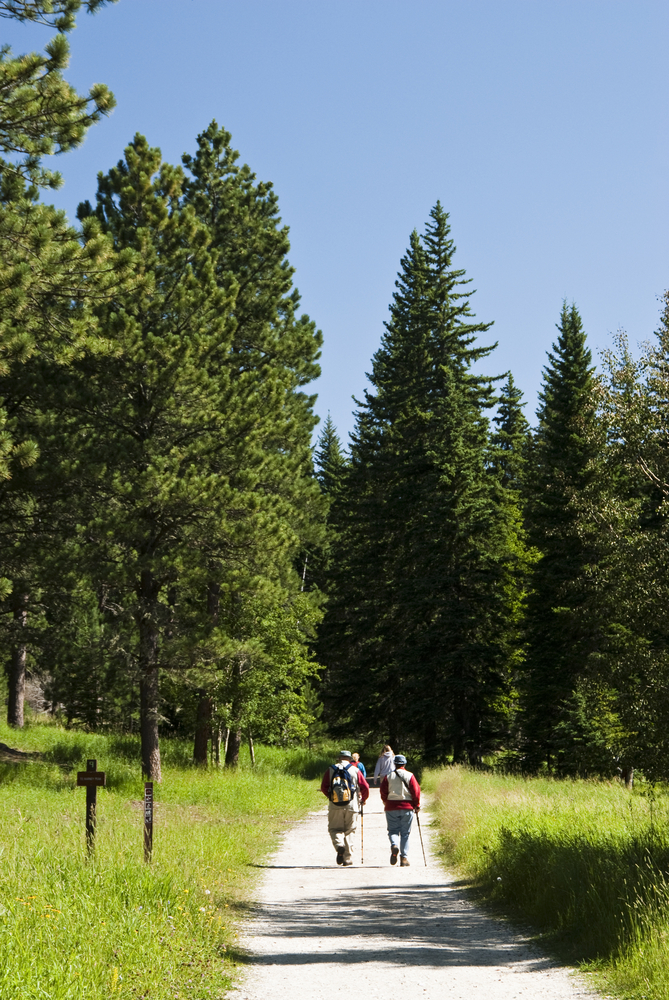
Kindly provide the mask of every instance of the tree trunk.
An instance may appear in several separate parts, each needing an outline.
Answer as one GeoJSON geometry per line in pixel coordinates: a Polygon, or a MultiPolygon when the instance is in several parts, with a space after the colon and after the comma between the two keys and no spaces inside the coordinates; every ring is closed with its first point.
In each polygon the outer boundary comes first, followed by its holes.
{"type": "Polygon", "coordinates": [[[195,733],[193,759],[196,765],[206,767],[207,761],[208,742],[211,731],[212,703],[212,699],[205,696],[200,698],[198,705],[196,729],[195,733]]]}
{"type": "Polygon", "coordinates": [[[256,762],[255,758],[254,745],[252,736],[249,732],[248,739],[250,758],[252,767],[255,767],[256,762]]]}
{"type": "Polygon", "coordinates": [[[156,623],[155,606],[158,593],[158,588],[150,571],[143,571],[141,575],[141,614],[139,622],[140,710],[141,756],[143,774],[147,780],[157,782],[162,781],[159,741],[159,675],[158,652],[158,629],[156,623]]]}
{"type": "Polygon", "coordinates": [[[228,741],[226,749],[225,762],[226,767],[236,767],[238,764],[240,750],[242,739],[242,733],[241,729],[231,729],[229,735],[228,741]]]}
{"type": "Polygon", "coordinates": [[[218,621],[220,605],[220,584],[213,582],[209,582],[207,590],[207,610],[213,624],[216,624],[218,621]]]}
{"type": "Polygon", "coordinates": [[[634,781],[634,768],[629,765],[625,765],[622,769],[622,779],[624,783],[626,788],[632,790],[634,781]]]}
{"type": "Polygon", "coordinates": [[[437,724],[435,719],[430,719],[426,721],[424,728],[424,753],[426,761],[433,762],[436,758],[437,754],[436,750],[437,736],[437,724]]]}
{"type": "Polygon", "coordinates": [[[214,727],[212,738],[214,763],[218,766],[220,765],[221,755],[221,728],[219,724],[214,727]]]}
{"type": "Polygon", "coordinates": [[[27,645],[20,641],[20,632],[27,626],[27,610],[28,594],[19,594],[16,599],[13,615],[18,634],[12,650],[9,668],[9,683],[7,721],[10,726],[21,729],[24,725],[24,704],[27,655],[27,645]]]}

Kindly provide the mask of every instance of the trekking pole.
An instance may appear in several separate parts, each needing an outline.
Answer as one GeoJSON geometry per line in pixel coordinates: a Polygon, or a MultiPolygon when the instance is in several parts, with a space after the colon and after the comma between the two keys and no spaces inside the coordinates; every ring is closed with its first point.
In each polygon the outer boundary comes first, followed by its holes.
{"type": "Polygon", "coordinates": [[[422,835],[422,831],[421,829],[419,816],[417,812],[415,813],[418,825],[421,844],[424,860],[425,865],[427,868],[427,863],[425,853],[422,835]]]}
{"type": "Polygon", "coordinates": [[[364,807],[362,802],[360,807],[361,825],[361,864],[364,864],[364,807]]]}

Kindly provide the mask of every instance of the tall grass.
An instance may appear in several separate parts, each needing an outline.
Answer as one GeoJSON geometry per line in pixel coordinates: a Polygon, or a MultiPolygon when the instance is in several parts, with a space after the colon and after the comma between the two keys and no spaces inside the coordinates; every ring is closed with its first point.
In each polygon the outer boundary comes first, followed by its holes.
{"type": "Polygon", "coordinates": [[[618,783],[517,778],[474,772],[461,768],[450,768],[427,775],[427,786],[435,793],[442,848],[447,859],[481,888],[489,900],[544,932],[548,943],[565,958],[586,964],[605,988],[631,1000],[669,1000],[669,797],[648,788],[631,794],[618,783]]]}
{"type": "Polygon", "coordinates": [[[165,743],[163,783],[155,787],[154,856],[150,866],[143,862],[143,787],[137,766],[138,749],[136,740],[65,732],[57,727],[32,725],[19,734],[0,725],[0,741],[23,750],[41,750],[43,758],[26,764],[0,764],[0,997],[5,1000],[97,1000],[101,998],[221,998],[230,984],[239,958],[235,943],[239,918],[246,912],[264,859],[286,827],[309,809],[320,805],[317,781],[310,778],[321,762],[300,752],[258,747],[255,770],[245,760],[237,771],[201,771],[185,765],[189,750],[183,744],[165,743]],[[87,860],[84,836],[85,791],[75,786],[76,772],[92,756],[108,776],[108,788],[98,790],[98,824],[94,859],[87,860]]]}

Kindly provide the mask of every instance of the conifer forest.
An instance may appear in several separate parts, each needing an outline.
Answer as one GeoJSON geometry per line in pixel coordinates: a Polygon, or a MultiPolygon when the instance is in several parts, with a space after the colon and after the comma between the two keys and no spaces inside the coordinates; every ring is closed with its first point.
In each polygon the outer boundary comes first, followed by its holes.
{"type": "Polygon", "coordinates": [[[382,336],[348,443],[328,416],[318,429],[314,390],[323,335],[301,308],[276,191],[240,161],[226,128],[206,121],[181,163],[166,163],[149,137],[133,136],[115,164],[101,165],[95,203],[81,202],[75,222],[48,204],[60,177],[44,165],[47,155],[74,149],[115,104],[105,86],[80,95],[63,77],[75,14],[104,5],[104,0],[0,0],[0,17],[50,25],[56,34],[44,53],[0,58],[0,548],[0,636],[7,721],[20,729],[35,702],[70,727],[141,734],[141,771],[159,782],[161,741],[175,735],[192,738],[194,762],[236,765],[242,743],[313,744],[327,734],[370,748],[387,741],[425,764],[457,762],[564,776],[669,777],[669,296],[658,327],[638,351],[620,334],[601,359],[592,355],[576,302],[564,301],[545,363],[538,412],[528,415],[513,373],[495,370],[493,319],[476,315],[470,277],[460,268],[447,208],[438,202],[407,238],[382,336]]]}

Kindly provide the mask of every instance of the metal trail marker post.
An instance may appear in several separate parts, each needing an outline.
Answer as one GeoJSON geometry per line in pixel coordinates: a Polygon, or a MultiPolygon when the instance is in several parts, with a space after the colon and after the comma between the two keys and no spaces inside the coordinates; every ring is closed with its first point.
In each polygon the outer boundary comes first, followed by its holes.
{"type": "Polygon", "coordinates": [[[144,807],[144,859],[147,863],[151,862],[153,841],[153,808],[154,804],[153,791],[153,782],[145,782],[144,807]]]}
{"type": "Polygon", "coordinates": [[[77,773],[77,786],[86,787],[86,842],[89,855],[93,853],[95,844],[96,822],[97,787],[104,787],[106,783],[106,773],[97,771],[97,759],[87,759],[87,771],[81,771],[77,773]]]}

